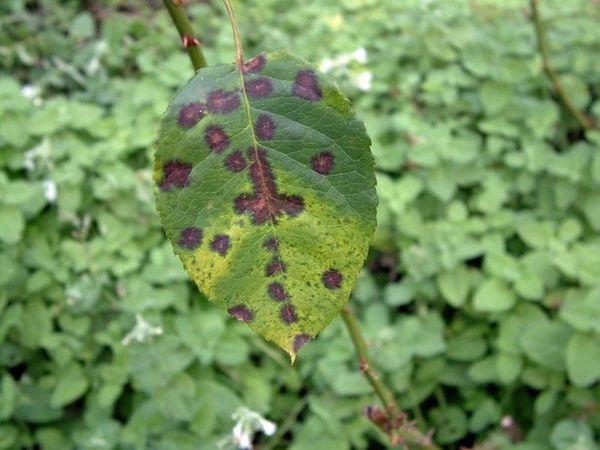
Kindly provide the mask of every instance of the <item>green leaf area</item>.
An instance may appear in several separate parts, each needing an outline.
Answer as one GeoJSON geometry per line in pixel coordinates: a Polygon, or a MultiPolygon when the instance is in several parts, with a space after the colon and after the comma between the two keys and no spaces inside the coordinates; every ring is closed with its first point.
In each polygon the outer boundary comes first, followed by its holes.
{"type": "Polygon", "coordinates": [[[332,81],[307,62],[285,50],[256,56],[241,67],[231,64],[202,68],[172,101],[160,125],[154,168],[158,209],[167,235],[189,274],[209,299],[267,339],[273,341],[288,352],[293,360],[298,349],[327,325],[346,302],[365,258],[374,229],[377,202],[370,141],[363,125],[355,116],[349,103],[332,81]]]}

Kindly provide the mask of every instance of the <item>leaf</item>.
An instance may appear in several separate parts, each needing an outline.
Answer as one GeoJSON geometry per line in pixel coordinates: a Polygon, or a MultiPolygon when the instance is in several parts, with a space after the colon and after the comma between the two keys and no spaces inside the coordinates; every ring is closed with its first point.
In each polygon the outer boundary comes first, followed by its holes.
{"type": "Polygon", "coordinates": [[[567,372],[572,383],[577,386],[585,387],[590,385],[600,378],[600,347],[598,344],[598,337],[594,335],[586,335],[577,333],[571,337],[567,346],[566,353],[566,358],[567,372]]]}
{"type": "Polygon", "coordinates": [[[544,367],[556,370],[564,370],[565,366],[565,360],[566,346],[571,334],[571,329],[558,321],[541,320],[533,322],[524,330],[520,340],[524,352],[531,360],[544,367]]]}
{"type": "Polygon", "coordinates": [[[475,310],[486,312],[501,312],[510,309],[516,301],[515,295],[505,283],[499,279],[491,278],[482,283],[475,294],[473,301],[475,310]]]}
{"type": "Polygon", "coordinates": [[[559,313],[561,318],[566,322],[578,330],[600,332],[600,288],[595,288],[582,294],[578,291],[572,291],[566,296],[559,313]]]}
{"type": "Polygon", "coordinates": [[[23,214],[17,207],[0,205],[0,241],[9,244],[20,242],[25,224],[23,214]]]}
{"type": "Polygon", "coordinates": [[[572,419],[566,419],[557,423],[552,430],[550,438],[554,448],[557,450],[577,450],[581,449],[590,450],[597,448],[594,444],[594,439],[593,432],[587,423],[572,419]]]}
{"type": "Polygon", "coordinates": [[[74,363],[65,368],[58,379],[51,397],[51,405],[54,407],[62,407],[72,402],[85,393],[89,386],[89,382],[82,368],[77,364],[74,363]]]}
{"type": "Polygon", "coordinates": [[[467,433],[468,421],[463,411],[457,407],[452,406],[445,408],[437,408],[431,411],[431,420],[436,427],[436,438],[439,443],[444,444],[448,444],[456,441],[463,437],[467,433]]]}
{"type": "Polygon", "coordinates": [[[263,336],[285,349],[293,359],[299,348],[327,325],[347,301],[365,257],[375,226],[376,195],[370,141],[361,122],[355,116],[348,101],[330,80],[307,62],[284,50],[257,56],[246,63],[241,70],[232,64],[202,68],[172,101],[160,125],[154,167],[158,210],[167,235],[189,274],[209,299],[263,336]]]}
{"type": "Polygon", "coordinates": [[[468,270],[464,266],[460,265],[450,271],[440,273],[437,279],[437,283],[441,293],[450,305],[455,307],[459,307],[463,305],[469,292],[470,286],[470,275],[468,270]]]}

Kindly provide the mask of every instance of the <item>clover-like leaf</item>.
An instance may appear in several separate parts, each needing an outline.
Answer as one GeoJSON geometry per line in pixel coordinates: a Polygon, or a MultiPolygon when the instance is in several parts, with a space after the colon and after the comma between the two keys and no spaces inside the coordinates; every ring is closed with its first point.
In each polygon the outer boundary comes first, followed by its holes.
{"type": "Polygon", "coordinates": [[[202,68],[172,101],[160,125],[154,167],[158,210],[167,235],[189,274],[209,299],[266,338],[281,346],[294,358],[297,350],[332,320],[347,301],[364,261],[375,226],[376,195],[370,140],[363,125],[355,116],[348,101],[330,79],[304,60],[284,50],[257,56],[239,67],[235,64],[202,68]]]}

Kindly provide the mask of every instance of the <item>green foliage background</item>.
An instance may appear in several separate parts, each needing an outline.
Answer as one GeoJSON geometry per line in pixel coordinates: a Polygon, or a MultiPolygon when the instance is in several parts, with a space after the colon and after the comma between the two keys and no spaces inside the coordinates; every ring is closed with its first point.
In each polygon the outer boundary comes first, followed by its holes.
{"type": "MultiPolygon", "coordinates": [[[[380,199],[379,224],[370,259],[353,296],[376,363],[397,394],[403,408],[425,428],[436,428],[436,440],[446,449],[477,445],[483,449],[539,450],[596,449],[600,419],[600,132],[581,133],[557,103],[541,70],[526,2],[519,0],[355,0],[304,2],[285,0],[238,1],[237,9],[248,55],[287,46],[316,64],[365,47],[368,61],[357,58],[330,71],[354,102],[374,141],[380,199]],[[372,85],[358,88],[357,77],[370,70],[372,85]]],[[[296,367],[290,368],[285,356],[210,305],[190,283],[160,229],[152,195],[151,154],[158,121],[174,91],[191,76],[191,69],[160,1],[107,0],[103,2],[5,0],[0,8],[0,449],[213,449],[234,425],[229,415],[242,404],[281,424],[293,409],[302,411],[278,448],[335,450],[381,448],[383,440],[359,413],[361,406],[375,400],[357,369],[351,344],[339,320],[300,353],[296,367]],[[163,332],[140,343],[131,339],[137,316],[163,332]]],[[[577,105],[600,117],[600,7],[596,0],[543,0],[553,63],[577,105]]],[[[233,60],[233,44],[220,1],[193,2],[189,8],[211,64],[233,60]]]]}

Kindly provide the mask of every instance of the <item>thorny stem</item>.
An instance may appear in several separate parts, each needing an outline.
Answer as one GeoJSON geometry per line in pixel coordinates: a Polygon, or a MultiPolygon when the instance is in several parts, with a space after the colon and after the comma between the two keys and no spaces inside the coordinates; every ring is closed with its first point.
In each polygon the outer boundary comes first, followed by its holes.
{"type": "Polygon", "coordinates": [[[182,41],[182,43],[187,52],[193,67],[195,71],[208,65],[200,47],[200,42],[195,36],[192,26],[182,5],[184,0],[163,0],[163,2],[170,15],[173,22],[178,31],[182,41]]]}
{"type": "MultiPolygon", "coordinates": [[[[341,314],[354,346],[359,362],[359,368],[371,385],[384,406],[388,417],[392,419],[400,414],[396,401],[392,392],[383,382],[375,370],[371,367],[368,355],[367,344],[361,332],[359,322],[349,306],[346,306],[342,309],[341,314]]],[[[390,431],[400,438],[397,442],[412,446],[410,447],[426,450],[440,450],[431,441],[430,437],[422,433],[410,423],[405,423],[397,428],[390,431]]]]}
{"type": "MultiPolygon", "coordinates": [[[[359,361],[360,369],[367,379],[384,405],[388,417],[393,418],[401,415],[392,392],[386,386],[379,377],[375,370],[371,368],[368,356],[367,345],[361,332],[359,323],[349,306],[345,306],[342,310],[341,314],[353,342],[359,361]]],[[[192,27],[181,5],[183,0],[163,0],[181,36],[193,66],[195,70],[207,66],[206,61],[198,45],[185,45],[193,34],[192,27]]],[[[440,450],[431,441],[430,437],[423,434],[410,423],[406,423],[391,431],[400,439],[398,443],[409,445],[422,450],[440,450]]],[[[231,23],[236,49],[236,63],[240,68],[243,63],[243,54],[237,21],[230,0],[223,0],[231,23]]],[[[299,402],[290,415],[290,421],[294,420],[297,415],[304,408],[306,399],[299,402]]],[[[289,429],[288,425],[283,429],[289,429]]]]}
{"type": "Polygon", "coordinates": [[[376,393],[387,410],[397,411],[398,408],[392,392],[388,389],[371,366],[369,361],[366,341],[362,335],[359,322],[349,306],[345,306],[342,310],[341,314],[349,333],[355,349],[359,362],[359,368],[373,388],[376,393]]]}
{"type": "Polygon", "coordinates": [[[588,130],[594,128],[592,120],[579,110],[565,91],[556,72],[550,63],[549,58],[549,53],[545,30],[540,14],[539,7],[539,0],[529,0],[532,17],[532,21],[534,26],[537,42],[538,50],[542,59],[543,69],[551,83],[562,104],[576,120],[582,128],[588,130]]]}
{"type": "Polygon", "coordinates": [[[237,66],[241,68],[243,64],[243,52],[239,30],[236,16],[232,5],[230,0],[223,0],[231,24],[236,50],[236,62],[237,66]]]}

